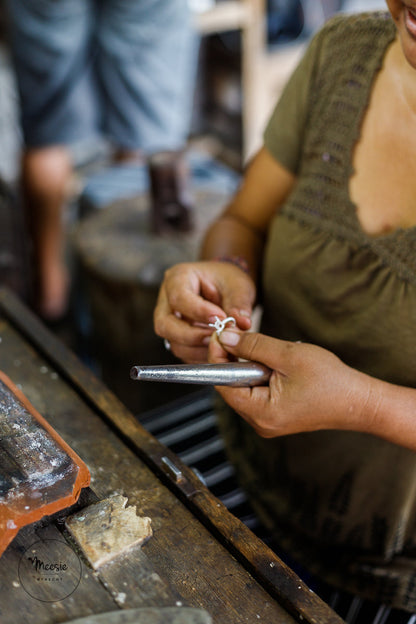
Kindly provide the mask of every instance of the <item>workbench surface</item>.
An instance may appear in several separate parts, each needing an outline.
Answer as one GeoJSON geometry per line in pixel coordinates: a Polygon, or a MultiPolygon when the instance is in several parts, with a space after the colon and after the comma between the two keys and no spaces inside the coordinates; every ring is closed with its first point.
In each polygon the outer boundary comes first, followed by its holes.
{"type": "Polygon", "coordinates": [[[187,606],[205,608],[215,624],[251,623],[290,624],[297,621],[324,624],[338,624],[342,621],[312,592],[259,540],[224,507],[175,456],[144,430],[126,408],[6,289],[0,292],[0,368],[23,392],[29,400],[87,465],[91,474],[91,492],[87,492],[78,507],[119,493],[128,498],[128,505],[136,506],[137,515],[151,517],[153,536],[141,547],[134,548],[95,571],[73,542],[65,528],[64,518],[71,510],[22,529],[0,559],[0,620],[2,624],[49,624],[69,621],[83,616],[136,607],[162,607],[187,606]],[[58,584],[46,577],[37,586],[28,584],[22,561],[36,542],[54,545],[61,561],[72,567],[73,579],[60,596],[58,584]],[[182,471],[180,477],[164,470],[165,455],[182,471]]]}

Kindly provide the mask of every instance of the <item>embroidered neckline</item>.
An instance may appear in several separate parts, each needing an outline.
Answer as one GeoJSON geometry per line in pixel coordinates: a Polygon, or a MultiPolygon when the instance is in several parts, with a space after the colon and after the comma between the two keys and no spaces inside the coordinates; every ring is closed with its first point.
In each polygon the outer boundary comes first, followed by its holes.
{"type": "Polygon", "coordinates": [[[369,248],[386,264],[392,268],[403,278],[416,283],[416,225],[409,228],[397,228],[387,233],[374,236],[365,232],[358,217],[356,205],[350,197],[349,184],[354,171],[352,161],[354,150],[360,137],[363,120],[370,101],[371,91],[388,49],[396,35],[396,28],[388,13],[379,13],[339,18],[328,24],[323,42],[311,100],[310,112],[305,132],[305,147],[300,165],[299,181],[295,190],[281,211],[287,215],[356,245],[369,248]]]}

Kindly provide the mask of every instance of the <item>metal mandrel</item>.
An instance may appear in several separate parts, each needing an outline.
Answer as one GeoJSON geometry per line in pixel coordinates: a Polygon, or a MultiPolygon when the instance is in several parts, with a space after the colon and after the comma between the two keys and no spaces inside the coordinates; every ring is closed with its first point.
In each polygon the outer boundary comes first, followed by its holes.
{"type": "Polygon", "coordinates": [[[231,362],[218,364],[189,364],[146,366],[132,366],[130,373],[130,377],[135,380],[190,384],[244,387],[267,385],[272,373],[271,369],[257,362],[231,362]]]}

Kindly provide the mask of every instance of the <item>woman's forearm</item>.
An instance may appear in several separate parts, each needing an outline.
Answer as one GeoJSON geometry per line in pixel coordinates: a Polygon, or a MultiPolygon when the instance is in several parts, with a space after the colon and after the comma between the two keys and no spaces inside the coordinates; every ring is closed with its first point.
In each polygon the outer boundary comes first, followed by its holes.
{"type": "Polygon", "coordinates": [[[416,389],[391,384],[374,378],[369,378],[369,389],[368,398],[363,410],[363,416],[366,420],[368,432],[410,449],[416,450],[416,389]]]}
{"type": "Polygon", "coordinates": [[[291,191],[295,183],[295,176],[283,167],[263,147],[253,159],[246,172],[240,188],[231,201],[220,218],[214,223],[208,231],[201,252],[201,259],[209,259],[225,256],[235,256],[245,258],[252,276],[256,280],[263,250],[264,240],[272,219],[291,191]]]}
{"type": "Polygon", "coordinates": [[[221,218],[214,223],[208,231],[204,240],[201,251],[201,259],[237,258],[242,260],[247,263],[247,268],[252,278],[256,281],[263,251],[264,240],[261,234],[255,231],[248,225],[231,216],[224,214],[221,218]]]}

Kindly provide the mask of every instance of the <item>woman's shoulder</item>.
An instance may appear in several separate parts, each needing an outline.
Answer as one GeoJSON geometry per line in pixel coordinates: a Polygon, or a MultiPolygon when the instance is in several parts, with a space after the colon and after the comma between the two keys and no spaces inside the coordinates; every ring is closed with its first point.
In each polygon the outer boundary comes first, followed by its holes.
{"type": "Polygon", "coordinates": [[[378,51],[382,55],[387,46],[395,38],[396,28],[394,22],[387,11],[379,11],[355,14],[344,14],[340,13],[330,18],[316,34],[311,42],[309,54],[314,60],[316,70],[320,76],[322,71],[328,76],[338,72],[348,71],[357,63],[372,64],[379,55],[378,51]]]}
{"type": "Polygon", "coordinates": [[[339,13],[329,19],[321,29],[318,35],[321,40],[342,39],[346,40],[350,43],[355,40],[359,40],[363,38],[371,38],[377,35],[393,36],[395,32],[395,25],[388,11],[374,11],[365,13],[349,14],[339,13]]]}

